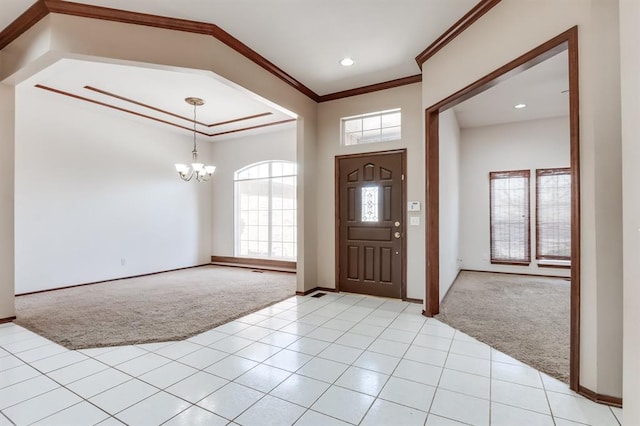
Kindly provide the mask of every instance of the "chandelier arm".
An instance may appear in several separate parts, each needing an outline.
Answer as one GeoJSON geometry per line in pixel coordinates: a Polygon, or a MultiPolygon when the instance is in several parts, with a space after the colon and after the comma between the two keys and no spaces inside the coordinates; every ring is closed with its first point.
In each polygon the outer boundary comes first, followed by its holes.
{"type": "Polygon", "coordinates": [[[191,169],[190,173],[186,174],[187,173],[182,173],[180,172],[178,173],[180,177],[183,181],[189,182],[193,178],[194,174],[193,170],[191,169]]]}

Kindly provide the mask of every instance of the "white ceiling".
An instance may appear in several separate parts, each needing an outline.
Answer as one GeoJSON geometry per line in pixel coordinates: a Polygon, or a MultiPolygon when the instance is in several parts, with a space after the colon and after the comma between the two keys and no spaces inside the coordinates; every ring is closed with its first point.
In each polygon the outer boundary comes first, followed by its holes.
{"type": "MultiPolygon", "coordinates": [[[[420,73],[414,57],[479,1],[477,0],[322,0],[180,0],[85,0],[75,2],[212,23],[224,29],[320,95],[386,81],[420,73]],[[347,69],[339,65],[339,59],[348,55],[356,59],[356,65],[347,69]]],[[[204,132],[212,133],[293,118],[292,114],[231,84],[212,73],[208,75],[73,60],[63,60],[33,77],[27,84],[41,84],[185,126],[191,125],[179,119],[87,90],[83,86],[88,85],[187,117],[191,116],[192,108],[183,101],[186,96],[199,96],[208,102],[198,109],[198,121],[212,123],[270,111],[269,116],[215,128],[198,128],[204,132]]],[[[568,115],[568,95],[560,92],[568,88],[567,56],[565,51],[453,108],[462,128],[568,115]],[[527,108],[517,110],[512,107],[518,103],[527,103],[527,108]]],[[[4,28],[32,4],[34,0],[0,0],[0,28],[4,28]]],[[[279,125],[250,132],[276,131],[279,125]]],[[[212,139],[225,139],[239,134],[229,134],[212,139]]],[[[147,120],[155,125],[166,125],[147,120]]]]}
{"type": "Polygon", "coordinates": [[[13,21],[34,3],[34,0],[2,0],[0,3],[0,29],[3,29],[13,21]]]}
{"type": "MultiPolygon", "coordinates": [[[[204,124],[219,123],[259,114],[269,114],[232,123],[213,126],[198,125],[196,130],[208,134],[223,134],[211,137],[201,135],[198,139],[207,140],[227,139],[233,135],[230,131],[272,123],[295,119],[295,115],[248,92],[234,86],[212,73],[199,73],[153,68],[148,68],[100,62],[93,62],[71,59],[62,59],[21,83],[19,87],[38,91],[43,96],[56,96],[61,102],[78,104],[85,108],[99,108],[106,113],[112,113],[124,119],[138,120],[176,132],[193,132],[193,107],[183,100],[187,97],[199,97],[205,101],[205,105],[197,107],[197,121],[204,124]],[[84,87],[88,86],[128,99],[124,100],[84,87]],[[36,84],[53,89],[57,92],[36,87],[36,84]],[[171,126],[168,122],[182,127],[171,126]],[[100,105],[95,102],[109,105],[100,105]]],[[[256,133],[280,129],[287,123],[255,129],[250,132],[256,133]]]]}
{"type": "Polygon", "coordinates": [[[454,107],[459,126],[465,128],[563,116],[567,116],[569,112],[569,95],[562,92],[568,90],[568,53],[564,51],[529,69],[508,79],[478,95],[454,107]],[[515,104],[526,104],[526,108],[514,109],[515,104]]]}
{"type": "MultiPolygon", "coordinates": [[[[414,59],[418,54],[480,1],[478,0],[245,0],[85,0],[74,2],[211,23],[217,25],[256,51],[315,92],[321,95],[419,74],[420,70],[414,59]],[[337,63],[345,56],[351,56],[357,63],[347,69],[337,63]]],[[[35,0],[0,0],[0,28],[4,28],[32,4],[35,0]]]]}

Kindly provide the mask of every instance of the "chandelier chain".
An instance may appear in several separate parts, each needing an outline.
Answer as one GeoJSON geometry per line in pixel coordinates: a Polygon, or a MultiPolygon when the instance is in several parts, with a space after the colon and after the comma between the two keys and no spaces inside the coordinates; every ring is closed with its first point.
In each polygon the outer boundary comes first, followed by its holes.
{"type": "Polygon", "coordinates": [[[202,99],[194,97],[187,97],[184,101],[193,106],[193,141],[192,162],[190,166],[185,164],[175,164],[176,171],[177,171],[180,178],[185,181],[189,181],[195,178],[196,182],[205,182],[209,180],[215,171],[215,166],[205,165],[198,160],[197,141],[197,106],[201,106],[205,103],[202,99]]]}

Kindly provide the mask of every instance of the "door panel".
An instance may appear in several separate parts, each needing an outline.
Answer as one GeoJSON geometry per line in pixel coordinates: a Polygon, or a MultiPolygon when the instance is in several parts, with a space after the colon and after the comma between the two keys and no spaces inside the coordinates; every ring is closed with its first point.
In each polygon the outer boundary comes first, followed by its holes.
{"type": "Polygon", "coordinates": [[[338,270],[338,288],[343,291],[399,298],[403,298],[403,271],[405,263],[404,242],[404,207],[403,152],[395,152],[339,158],[337,162],[338,172],[338,270]]]}

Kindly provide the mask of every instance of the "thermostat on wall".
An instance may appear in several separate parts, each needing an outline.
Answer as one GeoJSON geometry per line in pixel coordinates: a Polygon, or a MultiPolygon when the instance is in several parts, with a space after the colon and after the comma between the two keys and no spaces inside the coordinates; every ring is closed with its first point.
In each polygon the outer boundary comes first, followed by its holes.
{"type": "Polygon", "coordinates": [[[408,204],[407,210],[413,212],[420,211],[421,209],[421,205],[420,201],[409,201],[408,204]]]}

